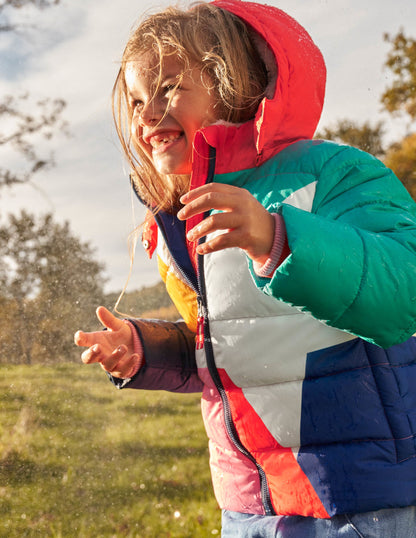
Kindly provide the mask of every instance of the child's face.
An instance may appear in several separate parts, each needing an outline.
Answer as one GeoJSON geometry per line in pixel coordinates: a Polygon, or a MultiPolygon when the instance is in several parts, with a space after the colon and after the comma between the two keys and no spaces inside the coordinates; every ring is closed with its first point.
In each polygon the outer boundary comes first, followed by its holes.
{"type": "Polygon", "coordinates": [[[137,144],[149,155],[157,171],[162,174],[180,174],[189,175],[191,171],[191,161],[193,140],[197,130],[215,121],[214,107],[215,101],[213,91],[208,89],[209,81],[202,78],[201,70],[195,66],[184,72],[183,65],[175,55],[166,56],[161,63],[149,54],[143,54],[127,64],[125,71],[125,78],[130,105],[133,111],[131,130],[132,135],[137,144]]]}

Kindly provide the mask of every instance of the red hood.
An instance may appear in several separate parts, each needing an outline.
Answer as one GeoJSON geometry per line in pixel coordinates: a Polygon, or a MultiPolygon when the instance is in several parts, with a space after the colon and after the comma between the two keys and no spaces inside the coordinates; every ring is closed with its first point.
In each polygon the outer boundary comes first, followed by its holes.
{"type": "Polygon", "coordinates": [[[223,173],[252,167],[260,164],[290,144],[301,139],[308,139],[312,138],[320,118],[324,100],[326,76],[325,64],[321,53],[303,27],[287,14],[279,9],[271,6],[238,0],[214,0],[212,3],[240,17],[265,41],[272,52],[278,68],[278,76],[269,96],[264,98],[254,119],[240,126],[225,124],[214,125],[204,129],[201,133],[207,142],[218,149],[217,156],[216,173],[223,173]]]}

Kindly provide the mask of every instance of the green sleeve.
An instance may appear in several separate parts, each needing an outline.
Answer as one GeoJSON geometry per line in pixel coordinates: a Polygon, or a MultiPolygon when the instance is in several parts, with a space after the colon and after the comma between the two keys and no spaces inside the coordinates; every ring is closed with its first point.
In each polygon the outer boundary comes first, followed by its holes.
{"type": "Polygon", "coordinates": [[[284,219],[291,253],[264,288],[264,292],[307,311],[330,325],[357,335],[386,348],[405,340],[416,331],[416,206],[395,175],[375,158],[352,148],[345,148],[327,162],[320,171],[312,212],[304,211],[283,203],[279,209],[284,219]]]}

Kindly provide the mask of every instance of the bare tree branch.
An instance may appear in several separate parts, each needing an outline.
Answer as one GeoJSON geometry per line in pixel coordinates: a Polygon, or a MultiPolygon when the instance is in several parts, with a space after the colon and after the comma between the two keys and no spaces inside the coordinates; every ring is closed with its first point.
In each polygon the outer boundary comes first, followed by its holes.
{"type": "Polygon", "coordinates": [[[0,13],[6,9],[19,9],[31,5],[39,9],[43,9],[60,3],[60,0],[5,0],[2,2],[0,2],[0,13]]]}
{"type": "Polygon", "coordinates": [[[24,183],[30,180],[34,174],[46,168],[53,166],[53,158],[51,154],[46,157],[40,157],[35,147],[37,137],[42,137],[49,140],[58,131],[68,134],[68,125],[62,118],[62,112],[65,107],[65,102],[61,99],[44,99],[30,105],[30,97],[26,94],[19,97],[6,96],[0,104],[0,117],[2,126],[7,125],[7,133],[0,130],[0,146],[11,145],[19,154],[23,156],[28,165],[24,171],[16,171],[0,167],[0,186],[11,186],[17,183],[24,183]],[[35,109],[34,113],[26,113],[24,109],[28,101],[30,110],[35,109]]]}
{"type": "MultiPolygon", "coordinates": [[[[17,170],[13,167],[0,167],[0,187],[29,182],[34,174],[54,165],[52,153],[46,157],[40,157],[36,148],[39,136],[50,140],[57,130],[68,134],[67,123],[62,120],[62,112],[66,103],[61,99],[52,99],[48,98],[31,103],[27,93],[19,96],[6,95],[0,99],[0,147],[10,146],[22,156],[24,161],[28,165],[22,170],[17,170]],[[29,112],[25,111],[27,103],[29,103],[29,112]]],[[[10,20],[9,15],[24,7],[32,6],[38,9],[44,9],[59,4],[61,0],[2,0],[0,4],[0,32],[11,32],[20,33],[22,25],[17,22],[10,20]]]]}

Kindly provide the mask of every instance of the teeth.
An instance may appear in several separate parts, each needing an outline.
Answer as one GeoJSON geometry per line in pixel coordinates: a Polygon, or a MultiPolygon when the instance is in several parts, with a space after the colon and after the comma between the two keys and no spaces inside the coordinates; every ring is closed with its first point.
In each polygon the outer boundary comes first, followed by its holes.
{"type": "Polygon", "coordinates": [[[156,136],[151,138],[150,143],[152,147],[156,148],[164,144],[175,140],[179,138],[180,138],[181,134],[171,134],[173,135],[164,136],[161,138],[156,136]]]}

